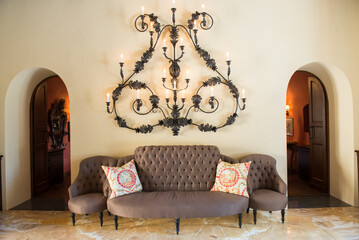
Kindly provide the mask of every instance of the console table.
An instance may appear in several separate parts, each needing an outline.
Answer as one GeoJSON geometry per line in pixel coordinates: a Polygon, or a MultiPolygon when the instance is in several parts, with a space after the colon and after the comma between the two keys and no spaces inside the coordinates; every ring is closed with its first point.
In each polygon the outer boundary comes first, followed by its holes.
{"type": "Polygon", "coordinates": [[[287,148],[290,148],[292,152],[291,154],[290,163],[290,169],[291,171],[295,170],[293,168],[293,161],[295,158],[297,151],[297,142],[293,141],[287,141],[287,148]]]}
{"type": "Polygon", "coordinates": [[[358,179],[358,196],[359,194],[359,150],[355,150],[355,151],[357,155],[357,165],[358,179]]]}
{"type": "Polygon", "coordinates": [[[57,149],[48,151],[48,171],[49,181],[50,185],[57,184],[55,183],[63,182],[63,154],[64,148],[59,148],[61,149],[57,149]]]}
{"type": "Polygon", "coordinates": [[[0,211],[2,211],[2,185],[1,178],[2,180],[1,173],[1,161],[3,157],[3,155],[0,155],[0,211]]]}
{"type": "Polygon", "coordinates": [[[298,173],[299,177],[308,181],[310,180],[310,147],[307,145],[303,145],[301,146],[297,146],[298,158],[298,173]]]}

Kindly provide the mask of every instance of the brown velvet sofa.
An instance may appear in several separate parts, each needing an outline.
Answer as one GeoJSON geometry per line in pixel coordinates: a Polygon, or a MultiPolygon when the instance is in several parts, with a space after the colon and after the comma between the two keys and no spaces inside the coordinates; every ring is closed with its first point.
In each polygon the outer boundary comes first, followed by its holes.
{"type": "MultiPolygon", "coordinates": [[[[117,166],[121,166],[127,162],[134,159],[139,177],[144,191],[126,195],[113,199],[107,199],[107,205],[108,211],[114,215],[115,224],[116,230],[118,227],[118,216],[125,217],[148,218],[174,218],[176,225],[176,232],[179,233],[179,228],[180,218],[220,217],[221,216],[238,215],[240,228],[242,224],[242,213],[245,212],[249,205],[248,198],[241,196],[227,193],[210,191],[214,184],[215,180],[217,163],[220,159],[232,163],[239,162],[226,156],[220,154],[219,149],[214,146],[143,146],[136,149],[134,155],[125,157],[118,160],[117,166]]],[[[109,186],[105,183],[109,191],[109,186]]]]}
{"type": "MultiPolygon", "coordinates": [[[[255,173],[253,169],[260,169],[261,159],[264,155],[252,155],[240,160],[236,160],[221,154],[216,146],[203,146],[193,145],[191,146],[148,146],[138,147],[132,155],[121,158],[117,160],[100,156],[87,159],[81,161],[79,175],[69,189],[70,197],[69,208],[72,213],[74,224],[74,213],[85,214],[99,212],[102,226],[102,212],[106,209],[114,215],[115,226],[118,230],[118,217],[155,218],[175,218],[177,235],[179,231],[180,218],[218,217],[232,215],[238,215],[240,228],[242,224],[242,213],[250,207],[250,199],[242,196],[227,193],[210,191],[214,184],[217,164],[220,159],[230,163],[246,162],[251,158],[252,162],[248,178],[248,193],[252,194],[268,185],[258,184],[262,175],[255,173]],[[144,191],[126,195],[112,199],[107,199],[111,188],[100,165],[113,166],[120,166],[134,159],[139,177],[144,191]]],[[[273,177],[273,185],[280,185],[279,189],[286,188],[284,182],[275,182],[281,178],[273,177]]],[[[277,172],[271,171],[267,176],[277,172]]]]}
{"type": "Polygon", "coordinates": [[[75,214],[84,214],[99,213],[100,221],[101,227],[103,223],[103,213],[107,208],[106,202],[107,200],[103,193],[103,183],[108,182],[105,174],[101,166],[103,165],[107,166],[116,164],[117,160],[109,157],[103,156],[95,156],[83,160],[80,164],[78,176],[68,189],[69,194],[69,198],[68,207],[72,215],[72,224],[75,225],[75,214]]]}
{"type": "Polygon", "coordinates": [[[251,165],[249,170],[247,182],[248,184],[249,204],[249,208],[253,208],[254,225],[257,221],[257,210],[269,211],[270,213],[273,211],[281,210],[282,224],[285,220],[285,209],[288,203],[288,200],[286,194],[287,186],[278,173],[276,167],[276,160],[268,155],[258,154],[254,154],[245,157],[240,160],[242,162],[246,162],[251,161],[251,165]]]}

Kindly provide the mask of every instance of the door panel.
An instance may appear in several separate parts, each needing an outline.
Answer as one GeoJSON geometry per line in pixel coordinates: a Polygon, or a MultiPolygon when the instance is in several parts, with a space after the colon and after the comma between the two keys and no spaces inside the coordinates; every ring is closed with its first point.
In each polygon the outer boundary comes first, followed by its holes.
{"type": "Polygon", "coordinates": [[[329,186],[329,171],[327,141],[328,134],[327,133],[328,130],[327,125],[327,101],[325,89],[319,79],[312,77],[308,77],[309,99],[309,119],[310,141],[310,185],[315,188],[324,192],[328,192],[329,186]]]}
{"type": "Polygon", "coordinates": [[[4,155],[0,155],[0,211],[2,211],[2,184],[1,179],[2,181],[1,172],[1,163],[3,156],[4,155]]]}
{"type": "Polygon", "coordinates": [[[49,186],[48,176],[47,143],[48,139],[47,126],[47,106],[46,95],[47,85],[45,81],[36,88],[33,95],[31,108],[32,144],[32,193],[33,197],[34,197],[48,190],[49,186]]]}

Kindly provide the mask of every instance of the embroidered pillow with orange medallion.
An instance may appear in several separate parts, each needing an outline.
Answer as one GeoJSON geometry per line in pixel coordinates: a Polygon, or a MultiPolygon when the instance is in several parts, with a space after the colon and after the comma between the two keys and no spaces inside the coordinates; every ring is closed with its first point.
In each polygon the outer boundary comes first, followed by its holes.
{"type": "Polygon", "coordinates": [[[247,190],[247,177],[249,170],[251,162],[232,164],[220,160],[217,165],[216,176],[215,183],[211,191],[219,191],[224,192],[231,193],[244,196],[249,197],[247,190]]]}
{"type": "Polygon", "coordinates": [[[105,173],[109,182],[110,187],[112,191],[111,192],[110,199],[112,199],[124,195],[136,192],[142,191],[142,187],[135,165],[134,160],[132,160],[120,167],[112,167],[102,166],[105,173]]]}

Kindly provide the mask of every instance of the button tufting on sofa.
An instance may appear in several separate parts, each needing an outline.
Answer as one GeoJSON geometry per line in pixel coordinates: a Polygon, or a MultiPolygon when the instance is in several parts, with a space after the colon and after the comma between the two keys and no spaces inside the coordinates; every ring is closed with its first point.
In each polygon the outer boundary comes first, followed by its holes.
{"type": "MultiPolygon", "coordinates": [[[[238,161],[220,154],[218,148],[213,146],[146,146],[137,148],[133,156],[119,159],[112,162],[111,160],[91,162],[91,167],[86,166],[86,171],[93,171],[94,175],[100,174],[100,177],[89,180],[85,177],[81,177],[86,184],[82,186],[78,186],[77,192],[82,188],[87,192],[97,192],[99,188],[107,198],[108,194],[108,182],[102,170],[97,169],[104,165],[121,166],[132,159],[134,159],[143,188],[143,192],[126,195],[119,198],[107,200],[107,206],[110,212],[118,216],[129,217],[139,214],[139,217],[169,217],[173,218],[188,217],[211,217],[240,214],[248,208],[248,198],[231,194],[214,192],[210,192],[215,180],[216,168],[219,158],[235,164],[238,161]],[[125,207],[122,208],[122,200],[125,207]],[[167,198],[173,199],[170,202],[167,198]],[[153,202],[155,207],[151,207],[153,202]]],[[[257,169],[258,174],[261,171],[257,169]]],[[[87,204],[91,204],[90,200],[87,204]]]]}
{"type": "Polygon", "coordinates": [[[248,192],[250,196],[249,201],[249,207],[253,209],[254,217],[254,223],[256,223],[256,214],[257,210],[272,211],[281,210],[282,218],[282,222],[284,222],[284,216],[285,212],[284,210],[287,205],[288,200],[286,196],[286,185],[277,172],[276,167],[276,163],[275,159],[269,156],[260,154],[252,154],[239,160],[242,162],[246,162],[251,161],[250,170],[248,177],[248,192]],[[253,175],[252,170],[255,170],[253,175]],[[259,175],[256,175],[258,171],[259,175]]]}

